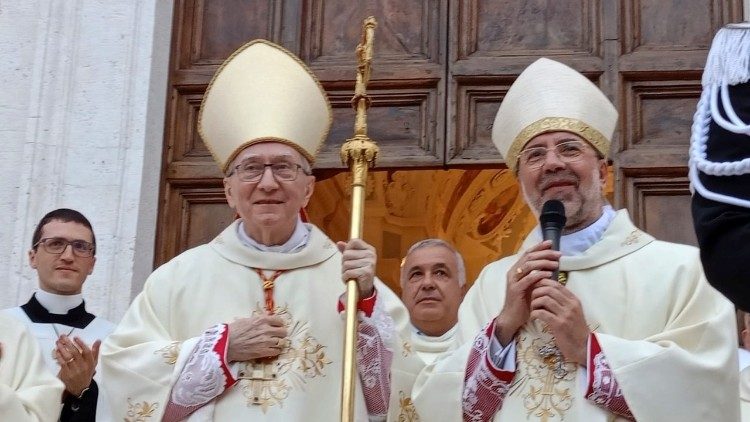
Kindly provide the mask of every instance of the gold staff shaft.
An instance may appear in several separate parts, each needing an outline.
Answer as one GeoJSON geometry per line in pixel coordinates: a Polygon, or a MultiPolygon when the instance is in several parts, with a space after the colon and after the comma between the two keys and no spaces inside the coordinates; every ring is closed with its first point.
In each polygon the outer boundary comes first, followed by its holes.
{"type": "MultiPolygon", "coordinates": [[[[370,77],[373,41],[376,24],[374,17],[368,17],[363,23],[362,39],[356,50],[358,61],[357,75],[355,85],[355,93],[352,99],[352,104],[356,111],[354,130],[354,137],[347,140],[341,147],[341,158],[343,163],[349,167],[352,174],[352,204],[350,232],[350,239],[361,238],[363,229],[364,206],[367,174],[368,168],[374,167],[379,148],[367,135],[367,111],[370,101],[366,93],[366,87],[370,77]]],[[[359,292],[356,279],[346,281],[346,318],[341,396],[342,400],[341,422],[354,422],[354,399],[356,379],[357,306],[359,292]]]]}

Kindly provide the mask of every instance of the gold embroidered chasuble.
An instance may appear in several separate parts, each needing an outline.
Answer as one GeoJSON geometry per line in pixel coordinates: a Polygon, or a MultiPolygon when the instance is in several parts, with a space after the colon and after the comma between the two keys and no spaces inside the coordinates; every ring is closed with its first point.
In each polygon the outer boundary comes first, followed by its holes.
{"type": "Polygon", "coordinates": [[[62,406],[61,399],[64,388],[62,382],[58,379],[47,369],[36,340],[26,329],[24,325],[11,317],[0,313],[0,342],[2,349],[0,356],[0,420],[18,422],[52,422],[58,420],[62,406]]]}
{"type": "MultiPolygon", "coordinates": [[[[707,283],[701,270],[697,248],[659,241],[633,226],[626,211],[620,210],[601,240],[580,255],[561,257],[560,270],[568,272],[567,287],[580,299],[588,326],[594,332],[634,417],[640,421],[738,421],[736,335],[733,306],[707,283]]],[[[549,346],[554,346],[552,337],[539,322],[529,322],[516,335],[516,373],[502,406],[493,421],[625,421],[584,398],[587,385],[586,369],[570,363],[558,362],[549,346]]],[[[461,400],[466,364],[473,339],[500,311],[504,302],[506,272],[520,256],[514,255],[494,262],[485,267],[465,298],[459,312],[459,326],[454,350],[423,371],[414,387],[414,402],[421,416],[427,420],[461,421],[461,400]]],[[[522,252],[542,240],[534,230],[521,247],[522,252]]]]}
{"type": "MultiPolygon", "coordinates": [[[[245,362],[231,364],[241,379],[216,399],[213,417],[216,421],[252,420],[275,421],[330,421],[339,418],[344,319],[337,311],[337,303],[345,288],[341,280],[341,256],[333,242],[312,224],[308,243],[300,252],[288,254],[256,251],[242,245],[236,234],[238,220],[226,229],[210,243],[189,250],[157,269],[148,279],[141,294],[136,297],[117,329],[102,346],[101,360],[107,392],[112,399],[113,416],[118,420],[160,421],[168,401],[177,354],[192,352],[181,347],[184,341],[199,336],[211,326],[264,312],[265,299],[261,279],[253,268],[261,268],[268,271],[285,270],[275,281],[273,295],[277,314],[286,320],[290,343],[278,358],[266,363],[245,362]]],[[[394,333],[391,343],[394,353],[392,370],[391,413],[398,414],[399,390],[410,392],[412,380],[421,368],[401,364],[404,360],[398,333],[394,333]],[[402,370],[410,377],[400,376],[402,370]]],[[[377,279],[378,306],[383,306],[393,319],[396,329],[407,333],[408,314],[396,295],[377,279]]],[[[359,382],[355,405],[357,421],[366,421],[368,417],[359,382]]]]}

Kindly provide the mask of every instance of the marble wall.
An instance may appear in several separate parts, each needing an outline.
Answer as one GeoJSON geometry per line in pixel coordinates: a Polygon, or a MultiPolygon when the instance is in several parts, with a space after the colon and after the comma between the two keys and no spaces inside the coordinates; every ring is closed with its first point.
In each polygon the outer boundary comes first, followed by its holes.
{"type": "Polygon", "coordinates": [[[36,275],[28,266],[27,253],[35,225],[46,212],[61,207],[78,209],[92,221],[98,241],[97,265],[83,288],[91,311],[117,322],[152,268],[155,223],[157,207],[173,2],[165,0],[28,0],[20,2],[0,2],[0,83],[4,87],[0,102],[0,215],[4,216],[0,225],[0,264],[3,293],[0,297],[0,308],[25,302],[36,286],[36,275]]]}

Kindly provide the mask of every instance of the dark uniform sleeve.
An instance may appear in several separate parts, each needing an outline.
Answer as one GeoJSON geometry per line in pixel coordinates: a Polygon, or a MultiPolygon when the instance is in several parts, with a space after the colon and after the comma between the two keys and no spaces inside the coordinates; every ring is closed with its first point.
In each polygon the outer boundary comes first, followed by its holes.
{"type": "MultiPolygon", "coordinates": [[[[750,311],[750,245],[750,209],[709,200],[696,193],[692,200],[692,209],[694,224],[700,249],[700,254],[706,276],[710,283],[743,310],[750,311]]],[[[737,161],[750,157],[750,136],[729,132],[712,121],[710,126],[706,153],[709,160],[715,162],[737,161]]],[[[701,173],[699,177],[705,187],[713,192],[750,201],[750,175],[728,176],[712,176],[701,173]]],[[[750,82],[728,87],[734,110],[743,121],[750,122],[750,82]]],[[[723,110],[719,101],[720,112],[725,115],[723,110]]]]}
{"type": "Polygon", "coordinates": [[[88,390],[84,392],[81,398],[66,394],[63,400],[63,407],[60,418],[60,422],[94,422],[96,419],[96,413],[98,394],[98,386],[96,382],[92,380],[88,390]]]}

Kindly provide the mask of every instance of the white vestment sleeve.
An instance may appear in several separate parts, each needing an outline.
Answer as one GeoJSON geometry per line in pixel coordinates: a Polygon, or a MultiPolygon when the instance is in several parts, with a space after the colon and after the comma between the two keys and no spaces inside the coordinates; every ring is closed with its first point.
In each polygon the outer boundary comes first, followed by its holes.
{"type": "Polygon", "coordinates": [[[61,381],[48,371],[41,355],[36,339],[32,338],[21,324],[7,320],[3,315],[0,319],[0,343],[2,343],[2,353],[0,357],[0,420],[18,422],[51,422],[58,421],[62,407],[61,399],[64,387],[61,381]]]}
{"type": "Polygon", "coordinates": [[[170,304],[168,300],[168,295],[159,285],[169,276],[162,266],[150,276],[142,292],[136,297],[116,329],[102,344],[100,358],[104,388],[110,400],[113,421],[149,415],[155,420],[161,420],[169,399],[177,359],[183,343],[173,339],[162,321],[169,321],[170,304]]]}

